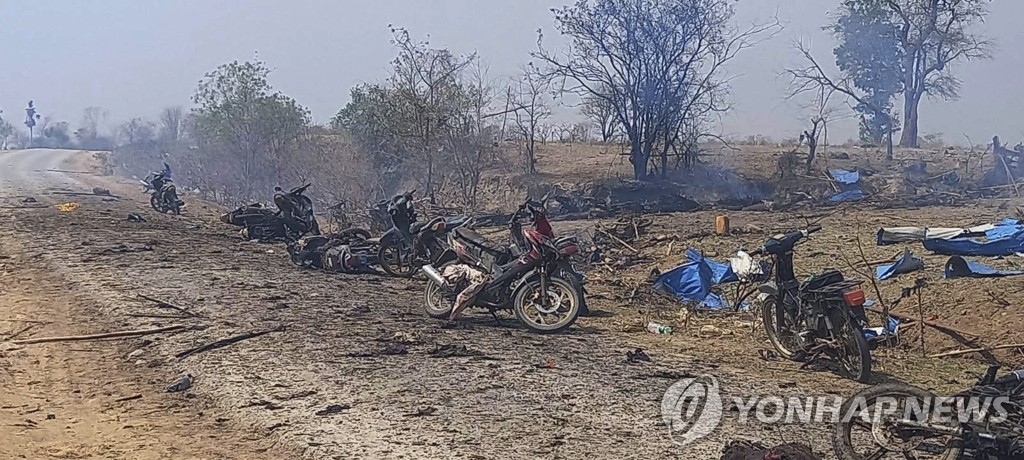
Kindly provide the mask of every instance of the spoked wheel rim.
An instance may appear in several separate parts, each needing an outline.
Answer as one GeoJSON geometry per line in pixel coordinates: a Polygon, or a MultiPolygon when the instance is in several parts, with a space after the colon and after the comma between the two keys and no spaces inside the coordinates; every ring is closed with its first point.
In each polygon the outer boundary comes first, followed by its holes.
{"type": "Polygon", "coordinates": [[[391,244],[381,247],[381,264],[384,265],[386,270],[397,276],[411,276],[416,268],[409,256],[410,251],[400,245],[391,244]]]}
{"type": "Polygon", "coordinates": [[[837,350],[836,359],[843,370],[851,375],[859,375],[863,365],[859,343],[852,334],[857,333],[856,329],[848,322],[839,330],[840,338],[840,346],[837,350]]]}
{"type": "Polygon", "coordinates": [[[775,298],[762,304],[764,326],[774,347],[782,354],[788,357],[793,356],[800,347],[800,340],[796,331],[797,327],[795,322],[789,313],[785,309],[775,298]],[[778,310],[783,309],[784,324],[778,325],[778,310]]]}
{"type": "Polygon", "coordinates": [[[845,434],[845,444],[852,450],[843,458],[871,460],[890,459],[935,460],[955,460],[958,456],[957,439],[954,435],[943,434],[912,427],[899,421],[910,420],[920,423],[943,424],[936,420],[930,420],[933,414],[931,410],[917,411],[926,403],[917,395],[889,393],[866,399],[862,405],[851,408],[850,413],[842,415],[849,418],[849,430],[845,434]]]}
{"type": "Polygon", "coordinates": [[[573,287],[565,281],[548,283],[546,295],[548,300],[546,307],[542,301],[539,283],[531,283],[525,287],[526,292],[522,293],[523,299],[520,306],[518,306],[520,319],[533,329],[544,331],[558,330],[575,321],[579,310],[579,300],[573,287]]]}
{"type": "Polygon", "coordinates": [[[454,306],[452,301],[448,297],[440,285],[428,279],[424,302],[425,309],[430,316],[438,318],[443,317],[447,317],[451,312],[454,306]]]}

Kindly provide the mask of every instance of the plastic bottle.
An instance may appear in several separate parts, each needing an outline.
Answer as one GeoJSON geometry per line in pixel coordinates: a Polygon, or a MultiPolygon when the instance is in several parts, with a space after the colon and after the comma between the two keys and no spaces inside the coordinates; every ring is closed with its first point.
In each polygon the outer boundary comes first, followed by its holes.
{"type": "Polygon", "coordinates": [[[650,322],[647,326],[647,331],[654,334],[665,335],[672,334],[672,329],[670,326],[654,322],[650,322]]]}

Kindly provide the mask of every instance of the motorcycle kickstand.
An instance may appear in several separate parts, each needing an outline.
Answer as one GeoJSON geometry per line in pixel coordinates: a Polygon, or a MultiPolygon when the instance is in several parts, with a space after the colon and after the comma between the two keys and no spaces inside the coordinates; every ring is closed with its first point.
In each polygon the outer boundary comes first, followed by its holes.
{"type": "Polygon", "coordinates": [[[497,315],[496,314],[496,310],[494,309],[490,309],[490,313],[496,324],[500,327],[504,326],[503,325],[501,321],[497,315]]]}

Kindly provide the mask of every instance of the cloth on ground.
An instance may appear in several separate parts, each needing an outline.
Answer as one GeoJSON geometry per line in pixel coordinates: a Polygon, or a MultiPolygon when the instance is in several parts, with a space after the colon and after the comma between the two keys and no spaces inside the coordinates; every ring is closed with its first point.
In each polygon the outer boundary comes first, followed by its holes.
{"type": "Polygon", "coordinates": [[[876,269],[876,278],[879,280],[884,280],[897,275],[911,272],[922,269],[925,266],[922,260],[913,256],[909,249],[905,249],[899,259],[893,263],[879,265],[876,269]]]}
{"type": "Polygon", "coordinates": [[[707,309],[721,309],[729,306],[728,302],[711,290],[715,285],[738,281],[739,277],[734,272],[730,264],[718,262],[707,258],[691,248],[687,250],[687,262],[668,271],[658,276],[654,283],[654,288],[667,293],[685,302],[694,302],[707,309]]]}
{"type": "Polygon", "coordinates": [[[946,261],[944,272],[945,279],[964,278],[977,278],[1010,276],[1024,274],[1024,271],[1018,270],[999,270],[988,266],[981,263],[968,261],[960,256],[952,256],[946,261]]]}

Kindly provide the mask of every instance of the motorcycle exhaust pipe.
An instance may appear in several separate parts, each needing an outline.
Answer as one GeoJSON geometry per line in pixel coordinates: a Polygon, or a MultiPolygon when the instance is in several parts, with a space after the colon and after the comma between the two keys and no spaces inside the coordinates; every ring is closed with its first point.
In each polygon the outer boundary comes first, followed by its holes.
{"type": "Polygon", "coordinates": [[[428,264],[421,267],[421,269],[424,273],[429,278],[443,288],[443,289],[448,290],[449,286],[447,282],[437,269],[428,264]]]}

